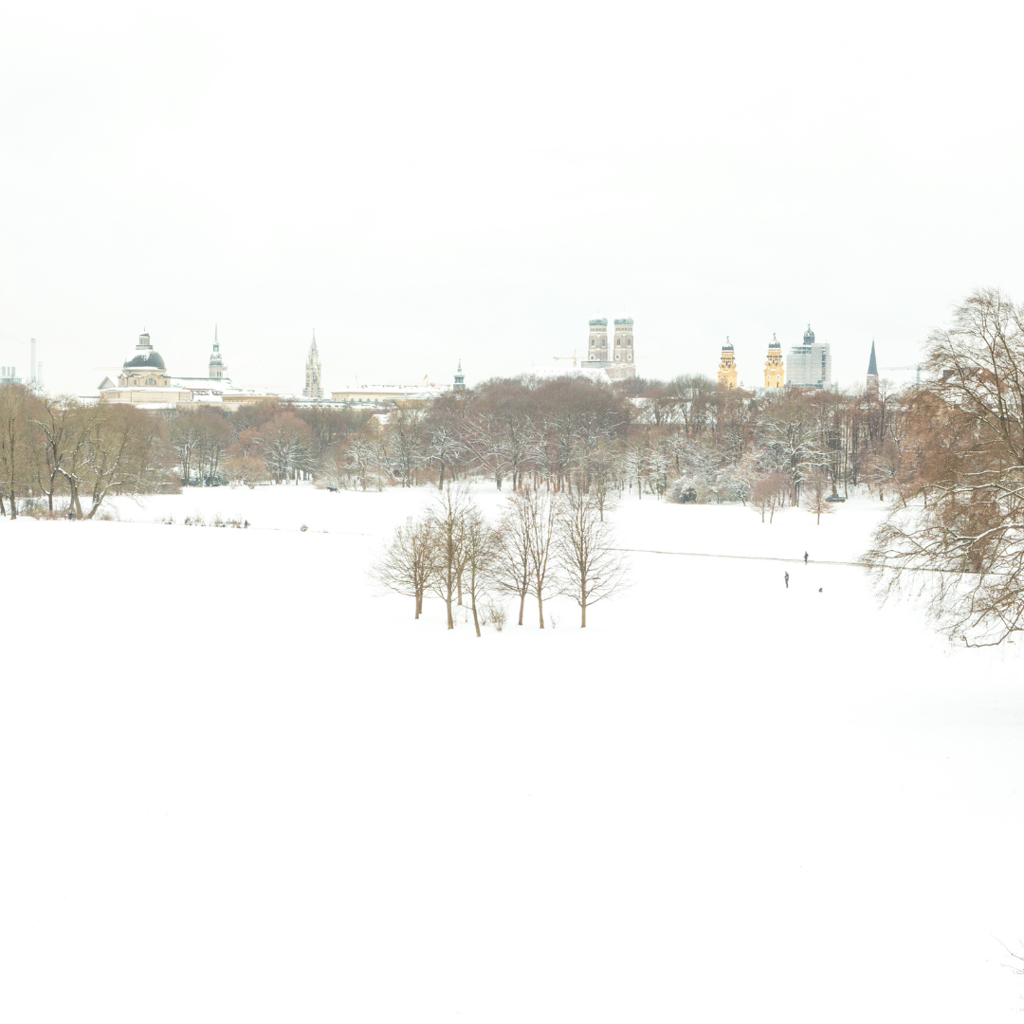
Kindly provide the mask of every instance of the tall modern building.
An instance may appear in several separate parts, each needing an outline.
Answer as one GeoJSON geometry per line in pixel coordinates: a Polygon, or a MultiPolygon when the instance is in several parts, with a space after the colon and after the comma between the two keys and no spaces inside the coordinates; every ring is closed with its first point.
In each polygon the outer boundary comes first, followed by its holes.
{"type": "Polygon", "coordinates": [[[217,327],[215,324],[215,337],[211,356],[209,362],[209,377],[213,379],[220,379],[227,376],[227,368],[223,363],[219,348],[217,332],[217,327]]]}
{"type": "Polygon", "coordinates": [[[320,360],[316,343],[314,330],[313,337],[306,362],[305,379],[305,386],[303,390],[304,397],[319,400],[323,400],[323,392],[320,360]]]}
{"type": "Polygon", "coordinates": [[[803,337],[803,344],[794,346],[790,349],[786,363],[786,386],[826,389],[831,387],[831,358],[829,343],[816,343],[814,334],[809,325],[803,337]]]}
{"type": "Polygon", "coordinates": [[[730,388],[737,388],[738,372],[735,359],[734,347],[727,336],[726,343],[722,346],[718,377],[718,384],[730,388]]]}

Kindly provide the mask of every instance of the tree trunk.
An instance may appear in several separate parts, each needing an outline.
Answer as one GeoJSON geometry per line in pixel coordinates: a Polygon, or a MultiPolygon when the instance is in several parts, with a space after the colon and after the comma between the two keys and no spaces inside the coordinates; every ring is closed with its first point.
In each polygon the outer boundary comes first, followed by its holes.
{"type": "Polygon", "coordinates": [[[581,605],[581,628],[586,628],[586,617],[587,605],[585,601],[581,605]]]}
{"type": "Polygon", "coordinates": [[[524,614],[526,593],[524,590],[521,594],[520,610],[519,612],[518,625],[521,626],[523,625],[524,614]]]}

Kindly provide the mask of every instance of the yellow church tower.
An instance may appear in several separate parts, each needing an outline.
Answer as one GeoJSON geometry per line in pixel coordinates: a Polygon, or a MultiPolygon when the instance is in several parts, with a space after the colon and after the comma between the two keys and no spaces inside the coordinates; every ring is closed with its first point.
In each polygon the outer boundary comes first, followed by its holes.
{"type": "Polygon", "coordinates": [[[729,388],[736,388],[738,376],[735,359],[734,349],[728,338],[722,348],[721,359],[718,374],[718,383],[729,388]]]}
{"type": "Polygon", "coordinates": [[[769,344],[764,373],[764,388],[782,388],[784,384],[784,371],[781,347],[773,332],[773,341],[769,344]]]}

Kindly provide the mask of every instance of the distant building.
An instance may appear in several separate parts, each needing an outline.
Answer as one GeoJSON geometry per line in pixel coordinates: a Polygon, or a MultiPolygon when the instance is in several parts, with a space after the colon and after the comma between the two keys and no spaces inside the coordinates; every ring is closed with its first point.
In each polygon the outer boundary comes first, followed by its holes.
{"type": "Polygon", "coordinates": [[[734,347],[727,336],[726,343],[722,346],[718,377],[718,384],[730,388],[737,388],[738,372],[735,359],[734,347]]]}
{"type": "Polygon", "coordinates": [[[22,379],[16,376],[16,368],[13,366],[0,366],[0,385],[9,384],[22,384],[22,379]]]}
{"type": "Polygon", "coordinates": [[[339,403],[365,405],[378,405],[401,402],[421,402],[431,400],[451,389],[449,385],[440,385],[428,383],[409,385],[393,384],[365,385],[355,385],[339,390],[331,392],[331,401],[339,403]]]}
{"type": "Polygon", "coordinates": [[[227,376],[227,370],[221,362],[215,327],[214,351],[210,361],[210,376],[202,377],[171,376],[161,355],[153,347],[148,332],[140,335],[138,344],[125,360],[115,383],[107,376],[98,386],[99,402],[136,405],[156,409],[194,402],[218,403],[229,409],[251,401],[263,401],[273,399],[272,395],[240,391],[227,376]],[[220,376],[213,376],[219,370],[220,376]]]}
{"type": "Polygon", "coordinates": [[[458,368],[454,378],[453,391],[464,391],[466,388],[464,380],[464,374],[461,365],[461,358],[458,364],[458,368]]]}
{"type": "Polygon", "coordinates": [[[866,396],[873,399],[878,399],[879,389],[879,378],[876,361],[875,344],[873,338],[866,379],[866,396]]]}
{"type": "Polygon", "coordinates": [[[781,345],[773,333],[773,341],[769,344],[764,373],[764,387],[768,389],[783,388],[785,381],[781,345]]]}
{"type": "Polygon", "coordinates": [[[786,386],[826,389],[831,386],[831,358],[829,343],[816,343],[814,334],[809,325],[803,337],[803,344],[791,347],[786,363],[786,386]]]}
{"type": "Polygon", "coordinates": [[[222,360],[217,335],[217,327],[215,324],[215,336],[212,353],[209,362],[209,377],[212,379],[221,379],[228,376],[227,369],[222,360]]]}
{"type": "Polygon", "coordinates": [[[320,360],[315,339],[315,330],[313,336],[306,363],[305,378],[305,386],[303,390],[303,396],[310,399],[323,400],[323,392],[320,360]]]}
{"type": "Polygon", "coordinates": [[[609,347],[608,332],[608,320],[604,318],[589,320],[589,334],[586,358],[581,361],[581,369],[603,369],[611,380],[618,380],[636,377],[635,354],[633,332],[634,322],[632,318],[615,319],[613,345],[609,347]]]}

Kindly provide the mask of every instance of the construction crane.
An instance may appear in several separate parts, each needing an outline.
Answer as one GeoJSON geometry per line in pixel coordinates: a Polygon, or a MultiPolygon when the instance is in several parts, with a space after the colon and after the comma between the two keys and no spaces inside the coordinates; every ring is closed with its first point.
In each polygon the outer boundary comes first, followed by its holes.
{"type": "Polygon", "coordinates": [[[575,348],[573,354],[570,356],[554,356],[553,359],[558,360],[567,360],[571,359],[572,361],[573,368],[577,368],[577,356],[575,348]]]}
{"type": "Polygon", "coordinates": [[[916,370],[916,386],[920,386],[920,378],[922,367],[920,363],[916,365],[890,366],[880,368],[885,371],[902,370],[916,370]]]}

